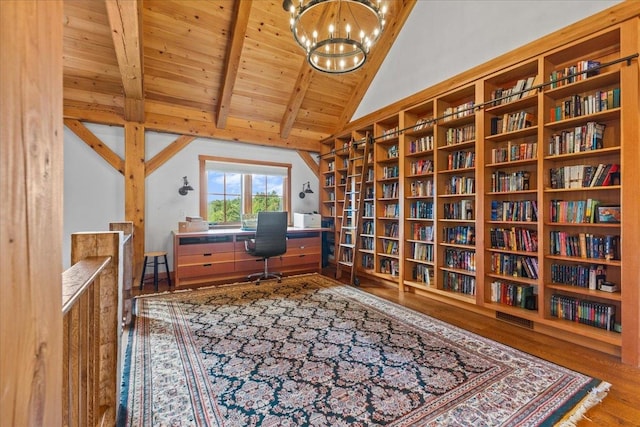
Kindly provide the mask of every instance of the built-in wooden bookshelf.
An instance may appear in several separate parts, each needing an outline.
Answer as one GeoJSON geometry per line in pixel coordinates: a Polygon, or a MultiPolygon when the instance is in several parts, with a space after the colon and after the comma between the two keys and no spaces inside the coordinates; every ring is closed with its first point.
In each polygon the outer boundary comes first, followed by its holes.
{"type": "MultiPolygon", "coordinates": [[[[609,25],[601,23],[598,29],[567,38],[567,30],[541,44],[538,51],[529,46],[477,68],[477,73],[439,84],[356,122],[359,129],[372,128],[375,140],[372,193],[365,196],[367,203],[361,233],[363,253],[370,262],[360,264],[360,272],[397,286],[400,292],[421,294],[618,356],[626,363],[640,365],[640,315],[636,307],[640,298],[640,271],[635,260],[640,258],[637,241],[640,236],[640,200],[634,187],[640,180],[639,114],[638,16],[630,20],[609,25]]],[[[322,157],[321,176],[332,176],[330,162],[335,162],[335,200],[322,200],[322,207],[340,205],[339,155],[322,157]]],[[[335,147],[343,141],[338,138],[327,144],[335,147]]]]}

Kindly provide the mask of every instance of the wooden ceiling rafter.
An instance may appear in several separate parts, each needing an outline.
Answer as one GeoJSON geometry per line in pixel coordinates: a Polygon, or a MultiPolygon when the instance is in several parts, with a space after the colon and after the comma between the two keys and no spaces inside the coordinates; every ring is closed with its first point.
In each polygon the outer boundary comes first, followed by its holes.
{"type": "Polygon", "coordinates": [[[235,3],[234,12],[234,16],[231,36],[231,40],[227,45],[227,49],[220,96],[217,111],[217,119],[216,126],[221,129],[225,128],[227,119],[230,109],[232,95],[240,64],[243,46],[249,20],[249,16],[253,5],[251,1],[239,1],[235,3]]]}
{"type": "Polygon", "coordinates": [[[197,138],[189,135],[181,135],[161,151],[152,158],[145,162],[145,177],[149,175],[164,164],[176,154],[197,138]]]}
{"type": "Polygon", "coordinates": [[[106,9],[123,86],[125,99],[125,106],[124,110],[125,120],[131,121],[144,122],[144,96],[143,79],[142,24],[141,1],[135,0],[105,0],[106,9]]]}

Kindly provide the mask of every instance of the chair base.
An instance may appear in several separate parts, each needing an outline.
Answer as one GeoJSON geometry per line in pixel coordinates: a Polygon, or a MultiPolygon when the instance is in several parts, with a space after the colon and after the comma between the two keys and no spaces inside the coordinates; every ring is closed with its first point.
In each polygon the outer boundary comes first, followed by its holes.
{"type": "Polygon", "coordinates": [[[264,260],[264,272],[255,273],[248,275],[247,278],[250,281],[256,280],[256,285],[259,285],[261,280],[272,279],[277,279],[277,283],[281,283],[282,275],[281,273],[271,272],[268,271],[268,259],[266,258],[262,260],[264,260]]]}

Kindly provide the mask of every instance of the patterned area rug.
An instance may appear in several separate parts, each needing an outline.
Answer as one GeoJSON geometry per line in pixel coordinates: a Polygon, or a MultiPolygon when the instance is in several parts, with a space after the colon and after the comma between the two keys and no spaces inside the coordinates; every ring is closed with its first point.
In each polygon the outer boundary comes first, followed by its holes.
{"type": "Polygon", "coordinates": [[[606,395],[609,384],[553,364],[463,330],[319,275],[310,275],[284,279],[281,283],[243,284],[138,298],[136,322],[130,333],[123,377],[120,425],[149,426],[515,426],[553,425],[561,421],[570,425],[606,395]]]}

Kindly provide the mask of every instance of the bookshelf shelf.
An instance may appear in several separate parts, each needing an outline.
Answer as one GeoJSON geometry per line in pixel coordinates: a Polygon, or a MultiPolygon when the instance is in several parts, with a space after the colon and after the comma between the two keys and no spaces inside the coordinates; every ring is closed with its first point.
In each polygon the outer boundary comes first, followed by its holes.
{"type": "Polygon", "coordinates": [[[612,293],[596,290],[574,286],[572,286],[561,284],[551,283],[549,284],[545,284],[546,287],[550,289],[555,289],[574,294],[582,295],[598,299],[616,301],[622,301],[622,296],[621,292],[612,292],[612,293]]]}
{"type": "MultiPolygon", "coordinates": [[[[499,312],[532,322],[536,330],[616,355],[640,367],[640,314],[637,309],[640,287],[633,261],[640,258],[640,248],[636,242],[640,229],[635,212],[640,212],[640,200],[634,187],[640,180],[640,146],[637,142],[640,131],[640,105],[637,101],[639,74],[637,51],[638,29],[636,18],[609,24],[603,14],[599,30],[568,37],[569,31],[553,36],[554,43],[534,52],[525,46],[518,54],[499,57],[491,69],[479,68],[476,77],[448,81],[384,109],[352,124],[359,127],[327,142],[326,151],[335,150],[333,155],[321,160],[321,179],[334,178],[321,193],[323,214],[332,207],[337,231],[343,223],[339,215],[345,195],[340,147],[368,130],[375,136],[372,184],[375,196],[369,199],[371,230],[358,236],[372,240],[373,249],[361,250],[367,261],[358,267],[361,273],[398,285],[398,292],[415,292],[492,315],[499,312]],[[555,317],[553,305],[561,297],[575,298],[588,303],[601,303],[611,312],[613,325],[620,333],[555,317]],[[559,233],[614,239],[620,260],[556,255],[560,253],[583,254],[583,250],[557,248],[559,233]],[[612,293],[580,287],[585,283],[565,275],[571,268],[601,271],[606,268],[606,280],[621,286],[620,292],[612,293]],[[495,301],[492,286],[514,286],[531,294],[529,309],[495,301]],[[586,218],[592,222],[595,205],[621,207],[620,223],[572,222],[572,218],[586,218]],[[514,230],[522,236],[535,236],[537,247],[496,243],[496,232],[514,230]],[[612,163],[620,167],[603,186],[588,175],[612,163]],[[508,259],[527,266],[513,275],[497,263],[508,259]],[[450,266],[461,267],[460,258],[468,259],[475,271],[450,266]],[[398,193],[386,198],[384,192],[397,183],[398,193]],[[398,243],[392,255],[383,249],[388,242],[398,243]],[[614,88],[621,104],[608,103],[614,88]],[[417,238],[416,232],[432,236],[433,242],[417,238]],[[394,228],[394,237],[384,236],[390,227],[394,228]],[[597,93],[601,103],[594,107],[597,93]]],[[[592,256],[593,246],[586,252],[592,256]]]]}

